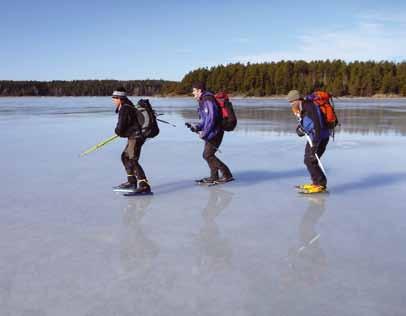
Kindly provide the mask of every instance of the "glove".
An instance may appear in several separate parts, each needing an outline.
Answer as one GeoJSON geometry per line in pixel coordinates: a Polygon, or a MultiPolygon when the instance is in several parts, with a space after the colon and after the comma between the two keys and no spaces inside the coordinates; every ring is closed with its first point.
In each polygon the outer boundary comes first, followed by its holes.
{"type": "Polygon", "coordinates": [[[188,122],[187,123],[186,121],[185,126],[191,130],[192,132],[197,133],[198,131],[195,125],[192,124],[188,122]]]}
{"type": "Polygon", "coordinates": [[[305,136],[306,133],[305,132],[302,126],[302,125],[299,124],[296,129],[296,132],[299,137],[301,137],[305,136]]]}

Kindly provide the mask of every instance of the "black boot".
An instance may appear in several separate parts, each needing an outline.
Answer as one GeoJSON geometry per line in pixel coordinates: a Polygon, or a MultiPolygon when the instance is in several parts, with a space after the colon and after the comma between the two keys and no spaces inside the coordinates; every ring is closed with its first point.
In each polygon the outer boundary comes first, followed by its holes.
{"type": "Polygon", "coordinates": [[[137,189],[137,185],[129,182],[127,182],[129,181],[125,182],[119,185],[112,187],[115,189],[133,189],[133,190],[137,189]]]}
{"type": "Polygon", "coordinates": [[[151,188],[147,180],[145,179],[141,179],[143,180],[139,180],[139,186],[137,190],[134,192],[137,194],[151,194],[151,188]]]}
{"type": "Polygon", "coordinates": [[[234,178],[231,173],[232,172],[226,172],[228,173],[224,173],[222,177],[218,180],[218,182],[223,183],[229,182],[234,180],[234,178]]]}
{"type": "Polygon", "coordinates": [[[127,178],[127,182],[125,182],[117,186],[113,187],[113,189],[131,190],[135,191],[137,188],[137,182],[135,177],[131,175],[128,175],[127,178]]]}
{"type": "Polygon", "coordinates": [[[219,179],[215,177],[207,177],[197,180],[195,180],[196,183],[203,184],[208,184],[217,182],[219,179]]]}

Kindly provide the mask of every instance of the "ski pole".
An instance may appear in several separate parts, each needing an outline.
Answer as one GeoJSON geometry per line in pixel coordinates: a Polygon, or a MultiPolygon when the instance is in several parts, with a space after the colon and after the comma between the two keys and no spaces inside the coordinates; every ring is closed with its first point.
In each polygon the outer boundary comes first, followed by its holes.
{"type": "Polygon", "coordinates": [[[110,143],[119,137],[118,135],[113,135],[107,139],[93,146],[80,154],[80,157],[82,157],[93,152],[106,145],[110,143]]]}
{"type": "Polygon", "coordinates": [[[170,125],[173,127],[176,127],[176,125],[164,120],[158,119],[157,117],[157,121],[170,125]]]}
{"type": "Polygon", "coordinates": [[[320,238],[320,234],[318,234],[314,237],[308,242],[304,245],[300,247],[297,251],[297,254],[299,254],[305,249],[309,246],[311,245],[320,238]]]}

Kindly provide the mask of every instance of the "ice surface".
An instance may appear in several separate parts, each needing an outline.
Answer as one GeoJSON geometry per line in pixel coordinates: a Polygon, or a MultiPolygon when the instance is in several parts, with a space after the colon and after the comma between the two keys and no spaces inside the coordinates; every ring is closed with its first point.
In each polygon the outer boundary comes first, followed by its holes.
{"type": "Polygon", "coordinates": [[[155,193],[152,197],[126,198],[111,191],[111,187],[123,181],[125,175],[119,158],[126,141],[119,140],[84,158],[77,157],[83,150],[112,135],[116,120],[110,98],[1,98],[0,103],[1,184],[0,199],[0,310],[3,315],[258,315],[404,315],[405,307],[406,256],[402,250],[406,240],[405,208],[406,184],[405,154],[406,146],[406,100],[337,100],[336,105],[342,126],[322,159],[328,174],[330,194],[307,197],[297,194],[293,185],[309,181],[303,162],[304,140],[294,134],[295,122],[284,100],[238,99],[235,103],[240,120],[237,132],[226,134],[219,156],[231,167],[237,181],[210,188],[194,185],[193,180],[208,175],[208,169],[201,156],[204,143],[182,125],[196,118],[195,103],[192,99],[152,99],[163,119],[178,124],[176,128],[160,123],[161,135],[145,144],[141,161],[155,193]]]}

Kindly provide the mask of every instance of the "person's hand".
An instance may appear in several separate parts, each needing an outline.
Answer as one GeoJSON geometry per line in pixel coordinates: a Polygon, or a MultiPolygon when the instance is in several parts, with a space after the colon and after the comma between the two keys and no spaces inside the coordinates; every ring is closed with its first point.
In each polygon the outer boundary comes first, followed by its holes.
{"type": "Polygon", "coordinates": [[[197,131],[197,129],[195,125],[188,122],[187,123],[186,121],[185,126],[188,127],[191,131],[196,133],[197,131]]]}
{"type": "Polygon", "coordinates": [[[296,129],[296,132],[299,137],[301,137],[305,136],[306,133],[302,126],[302,125],[299,124],[296,129]]]}
{"type": "Polygon", "coordinates": [[[201,131],[198,132],[199,137],[203,139],[203,132],[201,131]]]}

